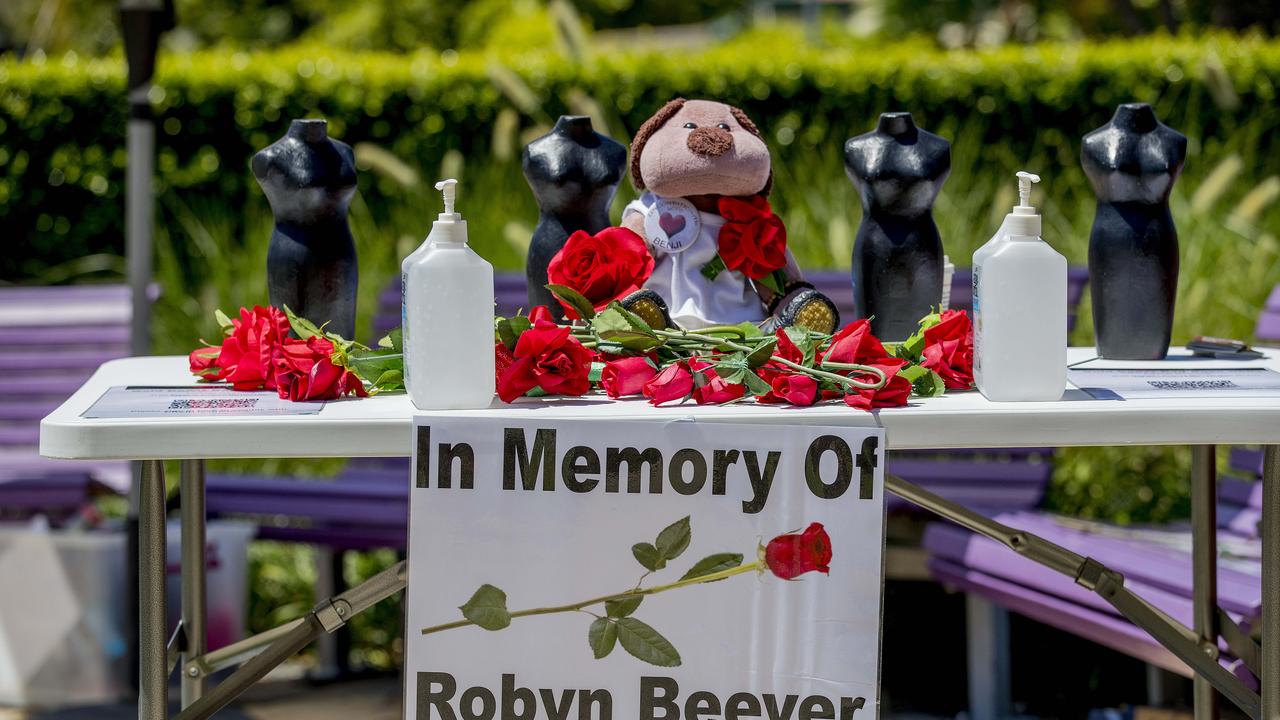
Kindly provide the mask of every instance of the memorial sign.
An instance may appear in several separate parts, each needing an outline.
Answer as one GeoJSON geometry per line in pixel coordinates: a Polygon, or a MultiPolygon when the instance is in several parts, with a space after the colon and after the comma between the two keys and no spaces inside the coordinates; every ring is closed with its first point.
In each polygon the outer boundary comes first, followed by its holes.
{"type": "Polygon", "coordinates": [[[412,720],[527,720],[694,719],[850,720],[877,716],[883,555],[883,429],[875,428],[663,422],[521,421],[422,415],[415,419],[406,634],[406,715],[412,720]]]}

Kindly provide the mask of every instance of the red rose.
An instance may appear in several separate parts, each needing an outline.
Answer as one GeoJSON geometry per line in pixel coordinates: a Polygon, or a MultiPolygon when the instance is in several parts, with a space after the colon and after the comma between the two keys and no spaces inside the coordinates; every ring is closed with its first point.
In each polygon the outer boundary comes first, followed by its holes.
{"type": "Polygon", "coordinates": [[[942,314],[939,322],[924,331],[925,346],[922,352],[921,366],[939,373],[947,389],[967,390],[973,387],[973,347],[972,324],[967,314],[961,310],[948,310],[942,314]]]}
{"type": "Polygon", "coordinates": [[[832,549],[830,539],[822,524],[814,522],[810,524],[802,533],[786,534],[776,537],[770,541],[764,550],[764,561],[771,572],[782,579],[791,580],[807,572],[816,571],[829,575],[829,564],[832,558],[832,549]]]}
{"type": "Polygon", "coordinates": [[[959,340],[966,339],[972,342],[972,324],[968,316],[963,310],[951,309],[942,313],[939,322],[925,330],[924,335],[926,345],[947,340],[959,340]]]}
{"type": "Polygon", "coordinates": [[[968,390],[972,388],[974,382],[973,369],[973,350],[971,340],[943,340],[935,343],[926,345],[922,353],[921,366],[934,371],[942,378],[947,389],[968,390]]]}
{"type": "Polygon", "coordinates": [[[600,382],[609,397],[614,398],[641,394],[646,383],[659,373],[647,357],[627,357],[607,362],[603,369],[600,382]]]}
{"type": "Polygon", "coordinates": [[[203,380],[213,381],[220,380],[222,376],[222,369],[216,366],[216,361],[221,352],[221,347],[203,347],[193,350],[189,355],[189,366],[191,374],[199,376],[203,380]]]}
{"type": "MultiPolygon", "coordinates": [[[[649,278],[654,268],[654,260],[642,238],[627,228],[609,227],[594,235],[581,231],[574,232],[549,263],[547,270],[549,282],[570,287],[585,297],[598,311],[614,300],[622,298],[640,289],[649,278]]],[[[572,307],[562,302],[567,318],[578,319],[578,315],[572,307]]]]}
{"type": "Polygon", "coordinates": [[[772,379],[770,396],[788,404],[799,406],[811,406],[817,401],[819,387],[818,383],[813,377],[802,374],[779,374],[772,379]]]}
{"type": "Polygon", "coordinates": [[[515,363],[516,359],[512,351],[507,348],[505,344],[498,341],[495,345],[495,388],[503,376],[511,367],[515,363]]]}
{"type": "Polygon", "coordinates": [[[273,359],[274,383],[280,397],[291,401],[324,400],[334,399],[350,393],[363,397],[367,395],[362,382],[354,373],[334,363],[332,359],[335,349],[333,343],[326,338],[314,336],[304,340],[286,338],[276,346],[273,359]]]}
{"type": "Polygon", "coordinates": [[[748,198],[730,197],[721,197],[718,203],[719,214],[727,220],[718,233],[718,254],[728,269],[739,271],[751,279],[760,279],[785,266],[787,262],[786,250],[787,244],[786,229],[781,219],[774,215],[768,202],[763,196],[756,195],[748,198]]]}
{"type": "Polygon", "coordinates": [[[549,322],[555,322],[555,318],[553,317],[549,308],[544,305],[537,305],[532,308],[527,315],[530,321],[535,323],[539,320],[543,320],[549,322]]]}
{"type": "Polygon", "coordinates": [[[707,363],[694,359],[680,361],[667,366],[645,384],[642,389],[643,395],[649,398],[652,405],[659,406],[668,402],[685,400],[694,392],[694,372],[709,367],[707,363]]]}
{"type": "Polygon", "coordinates": [[[230,335],[224,339],[218,356],[214,363],[220,372],[216,378],[205,375],[207,379],[229,380],[237,390],[276,389],[272,360],[275,347],[288,336],[290,327],[287,316],[277,308],[256,306],[251,310],[241,308],[240,317],[232,320],[233,326],[230,335]]]}
{"type": "Polygon", "coordinates": [[[844,363],[868,364],[872,361],[886,358],[888,354],[879,339],[871,333],[869,320],[859,319],[847,325],[833,337],[823,359],[844,363]]]}
{"type": "Polygon", "coordinates": [[[513,354],[515,359],[507,371],[498,378],[497,386],[499,397],[508,404],[536,386],[549,394],[577,396],[585,394],[590,388],[589,374],[593,353],[571,336],[571,329],[541,319],[534,322],[533,327],[523,332],[518,340],[513,354]]]}
{"type": "Polygon", "coordinates": [[[695,402],[700,405],[707,404],[722,404],[742,398],[745,394],[745,385],[728,383],[713,370],[706,370],[707,382],[693,390],[693,395],[695,402]]]}
{"type": "Polygon", "coordinates": [[[906,405],[912,390],[912,383],[898,374],[907,364],[907,360],[895,358],[884,358],[867,364],[883,371],[887,378],[886,384],[877,390],[850,388],[844,399],[845,403],[851,407],[868,411],[879,408],[898,407],[906,405]]]}

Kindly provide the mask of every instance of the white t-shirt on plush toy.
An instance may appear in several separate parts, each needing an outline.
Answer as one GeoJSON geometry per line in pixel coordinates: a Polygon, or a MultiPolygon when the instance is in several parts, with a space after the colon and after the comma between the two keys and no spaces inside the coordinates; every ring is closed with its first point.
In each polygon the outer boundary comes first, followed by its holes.
{"type": "Polygon", "coordinates": [[[702,269],[718,255],[718,235],[725,221],[721,215],[699,211],[689,202],[681,198],[667,198],[647,192],[624,208],[623,219],[636,212],[644,217],[645,241],[655,260],[654,271],[645,286],[666,300],[672,320],[682,328],[696,329],[714,325],[763,321],[765,314],[759,296],[748,278],[739,271],[721,270],[712,281],[702,274],[702,269]]]}

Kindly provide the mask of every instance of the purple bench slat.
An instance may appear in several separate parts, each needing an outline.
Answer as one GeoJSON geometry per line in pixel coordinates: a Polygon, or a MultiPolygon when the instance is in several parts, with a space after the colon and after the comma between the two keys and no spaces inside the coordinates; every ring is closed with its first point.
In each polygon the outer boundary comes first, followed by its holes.
{"type": "Polygon", "coordinates": [[[994,480],[1012,484],[1042,484],[1048,480],[1052,467],[1047,463],[1009,462],[990,462],[967,459],[959,461],[950,459],[940,460],[905,459],[891,455],[887,465],[888,472],[915,483],[962,484],[994,480]]]}
{"type": "Polygon", "coordinates": [[[0,426],[0,446],[37,446],[39,441],[39,428],[28,425],[20,425],[18,426],[0,426]]]}
{"type": "Polygon", "coordinates": [[[1231,469],[1254,478],[1260,478],[1263,467],[1263,454],[1261,450],[1241,448],[1233,448],[1229,456],[1229,464],[1231,469]]]}
{"type": "Polygon", "coordinates": [[[87,284],[83,285],[53,286],[11,286],[0,289],[0,302],[16,303],[21,302],[32,304],[70,304],[88,302],[116,303],[126,307],[130,304],[131,292],[129,286],[101,284],[87,284]]]}
{"type": "Polygon", "coordinates": [[[59,349],[39,352],[0,352],[0,371],[36,371],[76,369],[86,371],[90,374],[102,364],[120,356],[110,350],[78,350],[59,349]]]}
{"type": "Polygon", "coordinates": [[[259,527],[258,539],[321,545],[338,551],[352,550],[366,550],[382,548],[404,549],[407,536],[407,527],[393,528],[379,528],[350,526],[324,527],[279,527],[267,525],[259,527]]]}
{"type": "Polygon", "coordinates": [[[129,347],[129,327],[123,323],[119,325],[76,325],[53,327],[0,327],[0,345],[10,348],[25,348],[29,346],[50,347],[77,346],[96,347],[108,347],[113,350],[120,349],[127,356],[129,347]]]}
{"type": "Polygon", "coordinates": [[[37,423],[44,417],[53,411],[61,402],[57,400],[26,400],[10,401],[0,400],[0,421],[7,421],[22,420],[37,423]]]}
{"type": "Polygon", "coordinates": [[[1267,313],[1260,317],[1255,330],[1255,333],[1258,338],[1265,341],[1275,341],[1280,340],[1280,313],[1267,313]]]}
{"type": "Polygon", "coordinates": [[[88,377],[89,373],[81,373],[73,375],[62,374],[48,377],[0,377],[0,394],[9,394],[13,396],[49,396],[64,399],[76,391],[88,377]]]}
{"type": "MultiPolygon", "coordinates": [[[[1033,533],[1080,554],[1098,558],[1130,580],[1179,596],[1190,597],[1192,590],[1190,554],[1133,539],[1100,536],[1062,527],[1050,517],[1028,512],[1000,514],[994,519],[1010,526],[1033,533]]],[[[1038,566],[1025,558],[1014,555],[1000,544],[946,523],[932,523],[926,531],[924,546],[929,552],[986,572],[1049,592],[1054,591],[1045,586],[1036,584],[1038,566]]],[[[1223,609],[1249,619],[1258,617],[1261,606],[1261,590],[1256,577],[1222,566],[1219,570],[1219,601],[1223,609]]]]}
{"type": "MultiPolygon", "coordinates": [[[[1191,671],[1182,661],[1152,639],[1147,633],[1121,618],[1051,595],[945,561],[934,559],[929,562],[930,573],[943,584],[990,599],[996,604],[1035,620],[1184,676],[1191,677],[1191,671]]],[[[1219,662],[1255,690],[1257,680],[1235,659],[1224,653],[1219,662]]]]}
{"type": "Polygon", "coordinates": [[[1217,524],[1218,528],[1247,539],[1256,539],[1260,537],[1261,513],[1261,508],[1236,505],[1224,502],[1220,502],[1217,509],[1217,524]]]}
{"type": "Polygon", "coordinates": [[[1262,481],[1257,481],[1223,477],[1219,480],[1218,491],[1218,499],[1237,505],[1261,509],[1262,505],[1262,481]]]}

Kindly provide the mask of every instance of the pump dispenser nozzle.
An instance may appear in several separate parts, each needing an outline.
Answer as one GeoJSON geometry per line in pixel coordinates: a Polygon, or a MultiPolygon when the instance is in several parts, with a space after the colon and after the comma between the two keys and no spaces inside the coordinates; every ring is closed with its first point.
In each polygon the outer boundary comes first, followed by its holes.
{"type": "Polygon", "coordinates": [[[444,211],[441,215],[440,220],[456,220],[461,219],[455,211],[456,189],[458,182],[456,179],[447,179],[438,182],[434,185],[435,189],[442,191],[444,204],[444,211]]]}
{"type": "Polygon", "coordinates": [[[1020,171],[1015,174],[1018,181],[1019,205],[1014,207],[1012,213],[1007,216],[1005,229],[1010,236],[1039,237],[1041,230],[1041,218],[1037,213],[1035,207],[1030,204],[1031,184],[1040,182],[1040,176],[1029,172],[1020,171]]]}
{"type": "Polygon", "coordinates": [[[446,179],[435,184],[435,188],[443,193],[444,212],[440,213],[437,220],[433,224],[432,232],[428,240],[434,242],[457,243],[467,243],[467,237],[466,224],[461,214],[455,211],[457,179],[446,179]]]}
{"type": "Polygon", "coordinates": [[[1019,191],[1018,189],[1020,201],[1019,205],[1025,207],[1030,207],[1029,198],[1030,198],[1031,184],[1040,182],[1040,176],[1024,171],[1019,171],[1016,175],[1018,179],[1019,191]]]}

